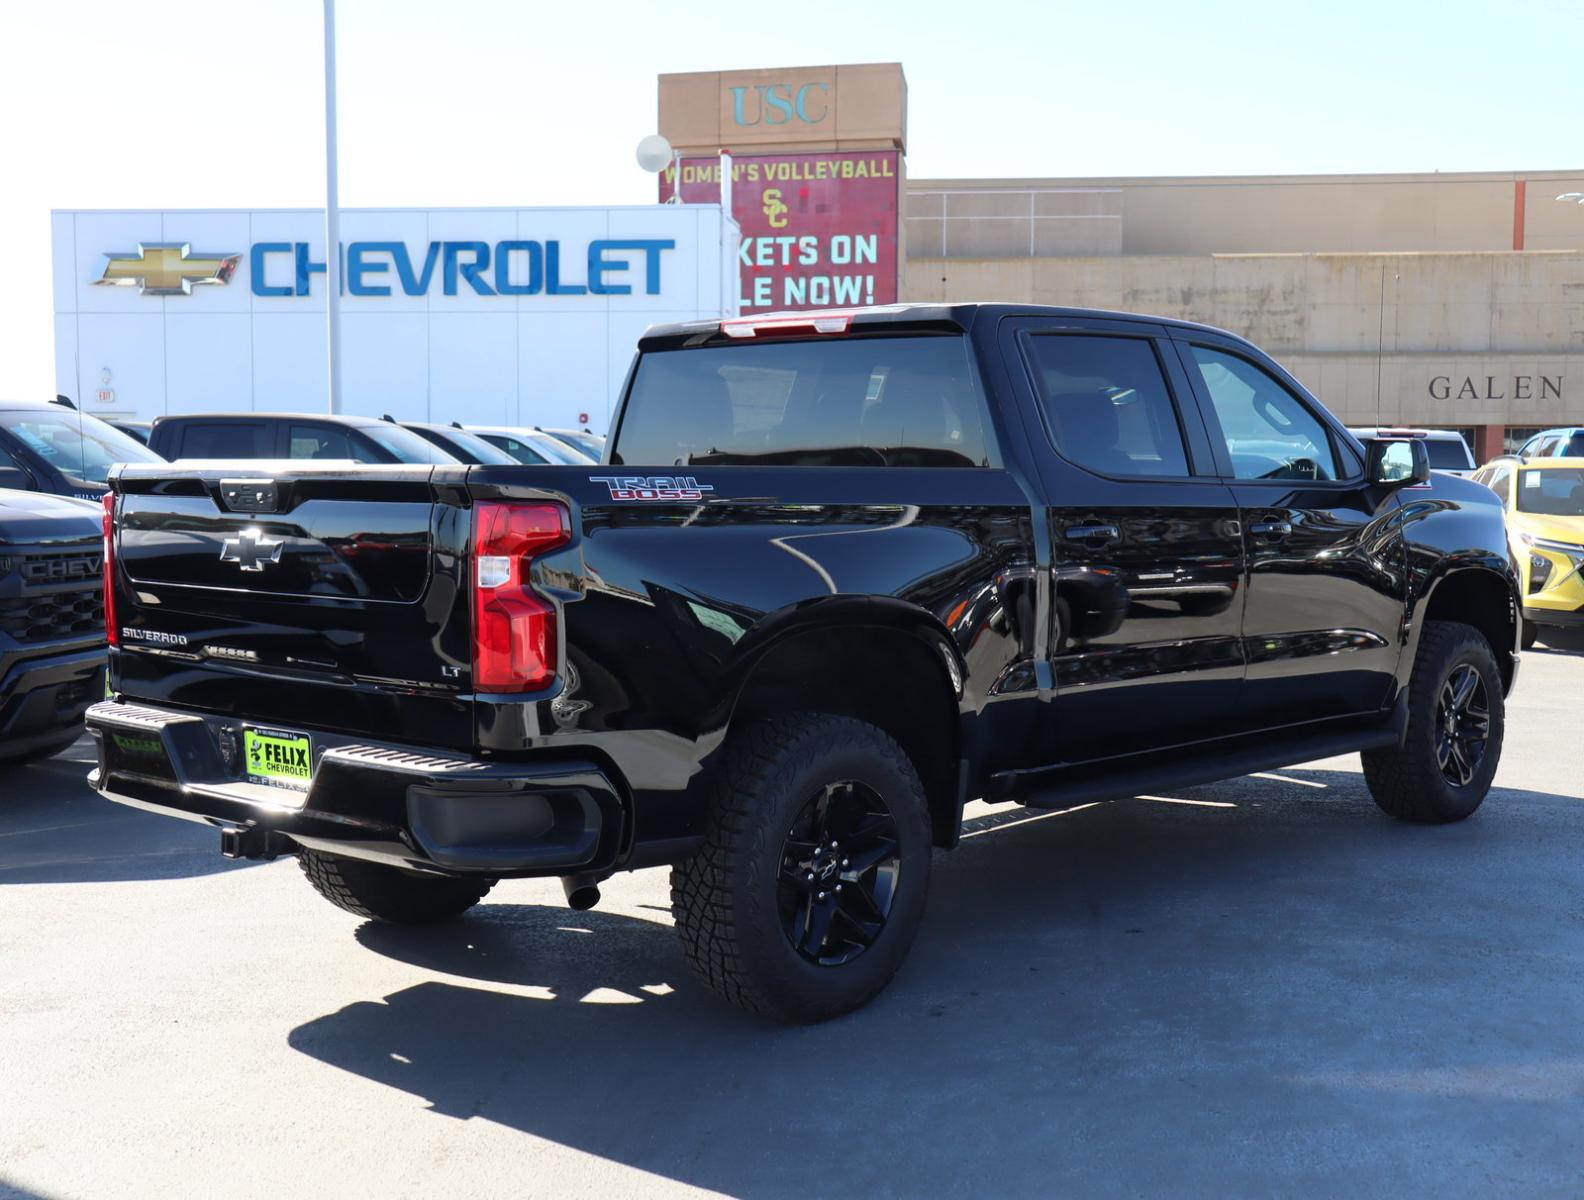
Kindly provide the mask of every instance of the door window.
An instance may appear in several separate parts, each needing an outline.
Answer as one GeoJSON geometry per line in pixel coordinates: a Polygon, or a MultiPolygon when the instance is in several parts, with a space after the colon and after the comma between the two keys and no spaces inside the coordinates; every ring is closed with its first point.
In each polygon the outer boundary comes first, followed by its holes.
{"type": "Polygon", "coordinates": [[[1333,480],[1339,475],[1328,429],[1293,393],[1258,366],[1240,357],[1196,344],[1189,348],[1200,372],[1226,444],[1236,479],[1333,480]]]}
{"type": "Polygon", "coordinates": [[[531,465],[543,464],[548,460],[535,449],[524,442],[509,435],[488,433],[479,435],[487,441],[503,450],[519,463],[531,465]]]}
{"type": "Polygon", "coordinates": [[[1164,374],[1150,339],[1109,335],[1039,334],[1030,338],[1031,356],[1051,437],[1060,453],[1072,462],[1102,474],[1123,476],[1182,477],[1189,474],[1182,432],[1164,374]]]}
{"type": "Polygon", "coordinates": [[[294,425],[290,427],[289,457],[295,459],[336,460],[349,460],[366,463],[378,461],[375,455],[367,446],[361,445],[342,430],[333,427],[312,425],[294,425]]]}
{"type": "Polygon", "coordinates": [[[1502,500],[1504,505],[1508,502],[1510,496],[1511,474],[1506,467],[1498,467],[1493,469],[1487,484],[1496,495],[1502,500]]]}

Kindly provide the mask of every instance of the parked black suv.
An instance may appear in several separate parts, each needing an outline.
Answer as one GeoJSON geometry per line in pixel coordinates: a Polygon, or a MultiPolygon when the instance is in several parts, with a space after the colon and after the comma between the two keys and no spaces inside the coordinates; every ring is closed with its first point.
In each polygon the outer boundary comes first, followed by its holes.
{"type": "Polygon", "coordinates": [[[105,636],[101,595],[104,510],[98,503],[27,492],[0,489],[0,763],[28,762],[56,754],[81,736],[85,709],[104,695],[105,636]]]}
{"type": "Polygon", "coordinates": [[[171,415],[154,420],[148,447],[166,460],[273,459],[348,460],[371,464],[415,463],[419,464],[456,463],[458,459],[389,419],[338,415],[251,412],[171,415]]]}
{"type": "Polygon", "coordinates": [[[106,480],[112,466],[119,462],[161,462],[160,456],[113,426],[71,406],[52,402],[29,403],[0,401],[0,487],[42,492],[96,501],[108,490],[106,480]]]}
{"type": "Polygon", "coordinates": [[[120,628],[110,656],[116,698],[91,709],[103,795],[220,827],[225,852],[251,858],[295,852],[313,885],[334,904],[374,920],[425,921],[459,915],[504,876],[561,875],[574,908],[595,902],[597,882],[618,870],[672,863],[673,912],[687,954],[710,987],[743,1007],[789,1020],[822,1019],[864,1003],[898,970],[922,918],[933,848],[954,845],[970,797],[1051,807],[1159,791],[1356,750],[1380,808],[1408,822],[1460,821],[1485,799],[1501,750],[1504,700],[1518,667],[1518,593],[1496,497],[1472,481],[1430,474],[1421,439],[1356,440],[1288,373],[1244,339],[1193,324],[1118,314],[1019,306],[918,305],[662,325],[643,337],[603,465],[281,469],[238,480],[225,470],[128,467],[117,474],[113,573],[120,628]]]}

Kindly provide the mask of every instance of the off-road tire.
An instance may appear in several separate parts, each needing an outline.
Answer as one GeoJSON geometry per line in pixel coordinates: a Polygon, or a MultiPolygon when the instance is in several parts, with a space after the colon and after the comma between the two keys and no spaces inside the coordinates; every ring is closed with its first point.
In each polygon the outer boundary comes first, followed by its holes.
{"type": "Polygon", "coordinates": [[[298,863],[315,890],[334,905],[359,917],[394,924],[419,924],[453,919],[478,903],[497,881],[492,878],[458,878],[427,875],[381,864],[304,849],[298,852],[298,863]]]}
{"type": "Polygon", "coordinates": [[[761,722],[732,735],[713,787],[704,846],[693,856],[671,869],[672,911],[686,956],[704,983],[724,999],[750,1012],[785,1022],[811,1023],[839,1016],[865,1004],[891,981],[907,955],[923,917],[932,853],[930,820],[925,793],[915,769],[899,745],[879,728],[849,717],[791,713],[761,722]],[[793,823],[826,784],[853,780],[878,793],[895,824],[900,867],[891,906],[876,940],[851,961],[823,966],[800,955],[783,925],[777,897],[784,844],[793,823]]]}
{"type": "Polygon", "coordinates": [[[1366,782],[1378,806],[1389,815],[1408,822],[1434,824],[1460,821],[1475,813],[1486,796],[1499,762],[1504,725],[1504,704],[1501,679],[1490,644],[1476,628],[1460,622],[1432,621],[1425,624],[1410,682],[1407,731],[1402,745],[1367,751],[1361,755],[1366,782]],[[1444,776],[1436,756],[1436,724],[1438,700],[1443,685],[1456,668],[1466,663],[1474,667],[1483,681],[1489,712],[1489,731],[1484,756],[1469,784],[1458,787],[1444,776]]]}

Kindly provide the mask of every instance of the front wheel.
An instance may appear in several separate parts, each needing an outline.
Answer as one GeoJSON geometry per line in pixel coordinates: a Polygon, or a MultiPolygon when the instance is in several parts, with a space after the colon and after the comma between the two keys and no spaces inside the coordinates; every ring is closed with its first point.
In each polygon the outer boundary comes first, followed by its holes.
{"type": "Polygon", "coordinates": [[[315,891],[338,907],[363,918],[394,924],[418,924],[452,919],[478,903],[496,882],[493,878],[453,877],[430,875],[372,862],[303,849],[298,852],[298,863],[315,891]]]}
{"type": "Polygon", "coordinates": [[[1535,645],[1538,639],[1538,626],[1532,621],[1525,620],[1522,625],[1521,638],[1521,648],[1525,650],[1530,649],[1535,645]]]}
{"type": "Polygon", "coordinates": [[[749,1011],[789,1022],[818,1022],[856,1009],[876,995],[898,971],[922,921],[932,854],[928,809],[922,785],[909,759],[893,739],[870,724],[846,717],[798,714],[768,720],[738,733],[726,749],[703,849],[671,871],[672,909],[685,952],[703,981],[720,996],[749,1011]]]}
{"type": "Polygon", "coordinates": [[[1477,810],[1488,792],[1499,761],[1504,727],[1504,702],[1501,679],[1489,644],[1477,629],[1459,622],[1431,621],[1425,625],[1409,686],[1409,718],[1403,745],[1364,752],[1362,756],[1365,779],[1379,808],[1399,819],[1419,823],[1444,823],[1462,820],[1477,810]]]}

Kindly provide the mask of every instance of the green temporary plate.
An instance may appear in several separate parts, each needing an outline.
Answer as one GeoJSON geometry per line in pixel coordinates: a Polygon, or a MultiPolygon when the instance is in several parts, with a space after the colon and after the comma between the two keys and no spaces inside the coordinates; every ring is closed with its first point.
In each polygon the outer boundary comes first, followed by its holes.
{"type": "Polygon", "coordinates": [[[309,736],[274,730],[259,730],[249,729],[244,732],[244,748],[247,775],[255,780],[279,786],[307,788],[312,778],[312,756],[309,736]]]}

